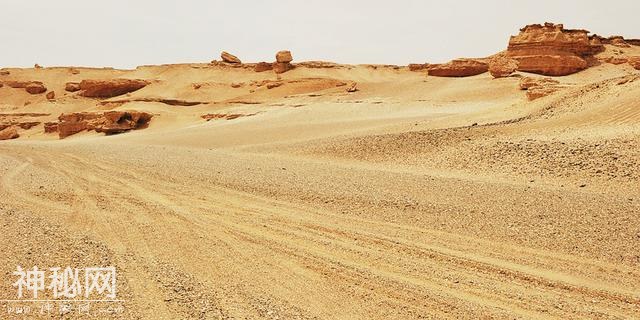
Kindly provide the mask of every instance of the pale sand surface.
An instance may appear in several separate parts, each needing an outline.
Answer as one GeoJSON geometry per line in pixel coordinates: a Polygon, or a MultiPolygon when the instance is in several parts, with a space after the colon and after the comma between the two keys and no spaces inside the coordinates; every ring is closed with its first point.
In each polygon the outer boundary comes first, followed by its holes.
{"type": "Polygon", "coordinates": [[[494,319],[627,319],[640,318],[640,74],[627,65],[604,64],[558,80],[567,87],[550,96],[528,102],[515,77],[494,80],[488,74],[458,79],[427,77],[422,73],[388,67],[349,66],[330,69],[298,68],[282,75],[282,87],[250,91],[250,81],[276,80],[274,73],[204,65],[143,66],[135,70],[85,69],[74,75],[67,68],[11,69],[10,80],[41,80],[59,96],[55,102],[6,87],[0,88],[0,113],[51,113],[37,121],[52,121],[62,112],[121,110],[149,111],[155,115],[148,129],[110,136],[84,132],[61,140],[38,127],[22,132],[22,138],[0,143],[0,299],[14,299],[15,291],[11,284],[16,266],[59,266],[115,265],[118,269],[118,297],[125,300],[125,312],[113,317],[156,319],[200,318],[273,319],[494,319]],[[152,80],[147,88],[111,100],[159,98],[206,102],[190,107],[136,101],[110,105],[64,93],[64,82],[118,77],[152,80]],[[203,121],[200,116],[207,113],[257,114],[232,120],[203,121]],[[349,94],[335,83],[357,81],[359,91],[349,94]],[[230,84],[244,82],[245,87],[231,89],[230,84]],[[204,84],[196,91],[193,83],[204,84]]]}

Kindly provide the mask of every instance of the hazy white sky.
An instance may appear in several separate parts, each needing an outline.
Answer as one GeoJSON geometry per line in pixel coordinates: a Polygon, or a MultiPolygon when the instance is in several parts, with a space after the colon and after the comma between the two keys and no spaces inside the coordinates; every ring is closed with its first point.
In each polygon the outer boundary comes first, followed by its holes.
{"type": "Polygon", "coordinates": [[[282,49],[291,49],[295,60],[325,60],[346,63],[373,63],[406,64],[413,62],[441,62],[458,57],[476,57],[489,55],[506,48],[509,35],[517,33],[520,27],[530,23],[561,22],[571,28],[583,28],[604,36],[622,35],[628,38],[640,38],[639,0],[597,1],[569,1],[547,0],[525,1],[490,0],[478,1],[449,0],[445,1],[409,0],[229,0],[182,0],[28,0],[0,0],[0,66],[32,66],[36,62],[44,66],[65,65],[131,67],[147,64],[190,62],[206,62],[218,58],[222,49],[238,55],[243,61],[273,61],[275,52],[282,49]]]}

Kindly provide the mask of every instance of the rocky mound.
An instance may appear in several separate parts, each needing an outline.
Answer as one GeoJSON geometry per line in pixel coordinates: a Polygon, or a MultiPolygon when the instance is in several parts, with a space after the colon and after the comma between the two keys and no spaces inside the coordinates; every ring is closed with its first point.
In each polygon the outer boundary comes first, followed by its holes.
{"type": "Polygon", "coordinates": [[[147,81],[135,79],[113,79],[109,80],[84,80],[80,82],[79,87],[82,92],[79,94],[85,97],[98,98],[109,98],[132,92],[143,88],[149,84],[147,81]]]}
{"type": "Polygon", "coordinates": [[[527,90],[527,98],[531,101],[551,94],[559,90],[559,82],[550,78],[542,78],[522,77],[519,84],[521,90],[527,90]]]}
{"type": "Polygon", "coordinates": [[[100,113],[82,112],[77,113],[63,114],[58,117],[59,123],[52,122],[45,124],[45,132],[51,133],[57,131],[61,139],[85,130],[93,130],[97,132],[103,132],[107,135],[121,133],[131,130],[142,129],[147,127],[153,115],[145,112],[131,111],[109,111],[101,114],[100,113]]]}
{"type": "Polygon", "coordinates": [[[457,59],[445,64],[435,65],[430,66],[428,72],[429,76],[450,77],[464,77],[478,75],[484,73],[488,71],[489,67],[487,63],[482,61],[471,59],[457,59]]]}
{"type": "Polygon", "coordinates": [[[545,23],[544,25],[536,24],[527,26],[520,30],[519,34],[510,38],[507,54],[519,63],[518,70],[533,73],[552,76],[560,76],[572,74],[587,68],[589,59],[604,49],[603,45],[596,38],[590,38],[587,30],[565,30],[562,24],[545,23]]]}
{"type": "Polygon", "coordinates": [[[519,65],[518,61],[508,57],[501,56],[493,58],[489,62],[489,71],[491,75],[495,78],[500,78],[507,77],[514,73],[518,69],[519,65]]]}

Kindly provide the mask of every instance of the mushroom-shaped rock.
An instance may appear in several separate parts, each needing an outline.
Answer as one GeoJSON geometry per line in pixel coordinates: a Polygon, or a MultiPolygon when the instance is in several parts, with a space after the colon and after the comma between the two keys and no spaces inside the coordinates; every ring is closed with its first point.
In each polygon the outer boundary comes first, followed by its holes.
{"type": "Polygon", "coordinates": [[[289,63],[293,60],[291,52],[286,50],[282,50],[284,51],[279,51],[276,55],[276,62],[281,63],[289,63]]]}
{"type": "Polygon", "coordinates": [[[241,64],[241,60],[237,57],[225,51],[224,50],[221,54],[221,57],[224,62],[228,63],[237,64],[241,64]]]}

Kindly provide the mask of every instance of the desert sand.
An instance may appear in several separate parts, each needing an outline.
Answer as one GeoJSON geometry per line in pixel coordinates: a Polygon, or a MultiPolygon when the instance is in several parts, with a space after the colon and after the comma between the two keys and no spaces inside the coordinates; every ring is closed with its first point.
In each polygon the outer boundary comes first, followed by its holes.
{"type": "MultiPolygon", "coordinates": [[[[554,79],[553,89],[531,101],[519,86],[523,78],[544,79],[546,75],[517,71],[496,79],[488,72],[462,77],[438,77],[419,67],[294,62],[294,70],[255,72],[255,65],[230,62],[144,66],[131,70],[72,67],[4,68],[0,80],[0,122],[12,123],[20,138],[0,141],[0,299],[15,299],[12,271],[18,266],[117,266],[119,299],[124,300],[124,311],[108,318],[183,319],[625,319],[640,318],[640,72],[629,63],[612,63],[612,56],[640,56],[640,46],[607,44],[594,56],[598,62],[554,79]],[[54,131],[46,134],[42,126],[63,114],[132,111],[153,115],[148,124],[117,135],[85,130],[62,138],[54,131]],[[65,90],[67,83],[88,80],[134,79],[148,82],[143,88],[113,97],[89,97],[65,90]],[[47,89],[36,95],[6,83],[40,81],[47,89]],[[37,122],[25,130],[19,123],[37,122]]],[[[11,303],[0,302],[3,311],[11,303]]]]}

